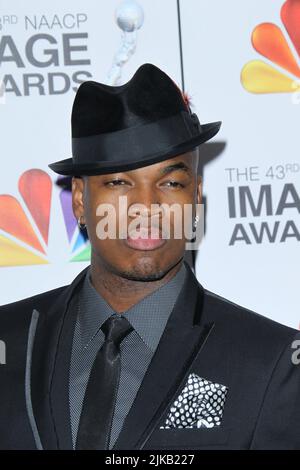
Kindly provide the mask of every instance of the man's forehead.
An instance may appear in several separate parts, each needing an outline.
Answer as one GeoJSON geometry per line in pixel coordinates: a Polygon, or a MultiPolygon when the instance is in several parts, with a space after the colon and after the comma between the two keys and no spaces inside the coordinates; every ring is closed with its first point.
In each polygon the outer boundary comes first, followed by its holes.
{"type": "Polygon", "coordinates": [[[85,177],[91,179],[97,179],[109,176],[113,176],[115,174],[122,174],[130,176],[137,176],[145,174],[161,174],[162,176],[170,171],[176,171],[176,170],[189,172],[192,173],[195,169],[195,161],[197,161],[197,154],[195,151],[191,151],[176,156],[160,162],[149,165],[144,166],[137,169],[125,171],[117,171],[113,173],[106,174],[100,175],[96,175],[85,177]]]}

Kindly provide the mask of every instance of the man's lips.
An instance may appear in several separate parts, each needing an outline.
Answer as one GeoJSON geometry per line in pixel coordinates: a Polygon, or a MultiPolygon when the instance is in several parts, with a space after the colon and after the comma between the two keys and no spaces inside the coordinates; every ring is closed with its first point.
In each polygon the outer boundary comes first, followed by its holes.
{"type": "Polygon", "coordinates": [[[152,229],[152,232],[147,230],[140,230],[132,237],[129,235],[125,241],[128,246],[134,249],[139,250],[152,250],[162,246],[168,241],[164,238],[162,238],[161,232],[157,229],[152,229]]]}

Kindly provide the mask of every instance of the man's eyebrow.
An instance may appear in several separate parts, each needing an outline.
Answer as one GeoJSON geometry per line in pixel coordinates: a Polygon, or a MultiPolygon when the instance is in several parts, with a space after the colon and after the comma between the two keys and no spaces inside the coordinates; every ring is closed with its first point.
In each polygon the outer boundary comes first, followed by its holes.
{"type": "Polygon", "coordinates": [[[191,168],[190,168],[183,162],[178,162],[178,163],[167,166],[160,170],[160,174],[165,175],[171,173],[171,172],[179,170],[187,172],[191,172],[191,168]]]}

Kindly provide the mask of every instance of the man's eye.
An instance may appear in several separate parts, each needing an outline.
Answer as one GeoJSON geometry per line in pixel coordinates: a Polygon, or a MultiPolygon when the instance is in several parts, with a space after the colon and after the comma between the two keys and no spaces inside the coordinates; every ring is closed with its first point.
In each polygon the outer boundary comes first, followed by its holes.
{"type": "Polygon", "coordinates": [[[164,184],[169,185],[170,185],[170,186],[175,188],[180,187],[184,187],[184,185],[183,184],[176,181],[169,181],[164,184]]]}
{"type": "Polygon", "coordinates": [[[119,179],[114,179],[116,180],[112,180],[105,183],[105,185],[110,186],[115,186],[119,185],[118,186],[127,183],[123,180],[119,179]]]}

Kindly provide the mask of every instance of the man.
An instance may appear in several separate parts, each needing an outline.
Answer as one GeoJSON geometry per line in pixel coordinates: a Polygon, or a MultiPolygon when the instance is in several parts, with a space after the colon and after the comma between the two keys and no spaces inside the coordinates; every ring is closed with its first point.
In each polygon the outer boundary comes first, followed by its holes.
{"type": "Polygon", "coordinates": [[[6,449],[295,449],[300,447],[300,368],[293,359],[294,347],[299,336],[298,332],[221,298],[201,286],[184,258],[187,237],[175,238],[175,214],[161,210],[175,203],[182,209],[187,205],[192,206],[195,219],[196,209],[201,202],[201,179],[197,176],[198,146],[218,133],[220,122],[201,125],[174,82],[154,65],[144,64],[124,86],[112,87],[94,82],[85,82],[78,89],[72,110],[72,139],[73,157],[50,165],[56,173],[72,176],[73,211],[80,227],[87,230],[91,245],[91,265],[80,273],[71,284],[0,307],[0,336],[7,344],[7,365],[1,366],[0,409],[0,447],[6,449]],[[103,237],[104,208],[115,208],[117,236],[103,237]],[[136,238],[130,222],[136,221],[137,213],[128,209],[140,204],[143,208],[140,237],[136,238]],[[163,238],[162,218],[169,223],[171,236],[163,238]],[[122,197],[126,197],[126,211],[120,211],[122,197]],[[119,235],[126,224],[130,227],[124,238],[119,235]],[[153,231],[143,229],[146,219],[153,231]]]}

